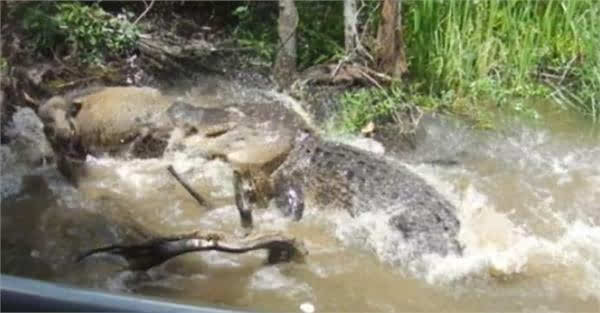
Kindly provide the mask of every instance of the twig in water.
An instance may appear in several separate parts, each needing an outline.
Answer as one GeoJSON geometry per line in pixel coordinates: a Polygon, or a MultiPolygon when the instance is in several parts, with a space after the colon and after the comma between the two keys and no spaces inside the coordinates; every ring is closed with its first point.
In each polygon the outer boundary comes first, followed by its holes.
{"type": "Polygon", "coordinates": [[[184,188],[201,206],[211,208],[211,207],[207,202],[207,201],[202,198],[202,196],[192,189],[190,185],[182,179],[174,169],[172,165],[169,165],[167,169],[170,174],[181,184],[184,188]]]}

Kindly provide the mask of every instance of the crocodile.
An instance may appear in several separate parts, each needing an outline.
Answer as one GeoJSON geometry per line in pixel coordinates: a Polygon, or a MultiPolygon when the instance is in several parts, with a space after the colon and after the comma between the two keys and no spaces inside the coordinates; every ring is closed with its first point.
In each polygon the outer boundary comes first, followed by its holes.
{"type": "Polygon", "coordinates": [[[414,250],[413,254],[417,256],[428,253],[437,253],[443,255],[462,253],[462,247],[457,239],[460,223],[456,216],[456,208],[435,189],[422,178],[404,166],[368,152],[340,143],[328,141],[308,131],[298,131],[288,152],[273,158],[258,168],[241,170],[237,177],[252,188],[239,188],[241,195],[236,195],[236,199],[245,199],[237,203],[241,214],[252,209],[239,206],[258,206],[262,199],[273,200],[284,215],[293,217],[296,221],[302,218],[305,205],[322,209],[344,209],[353,217],[375,210],[382,211],[389,216],[389,225],[400,232],[405,240],[414,250]]]}

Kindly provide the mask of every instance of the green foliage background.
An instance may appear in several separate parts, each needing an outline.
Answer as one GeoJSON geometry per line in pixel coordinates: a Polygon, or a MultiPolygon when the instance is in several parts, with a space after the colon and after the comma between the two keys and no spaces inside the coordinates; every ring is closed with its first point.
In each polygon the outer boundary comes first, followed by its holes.
{"type": "MultiPolygon", "coordinates": [[[[346,95],[341,99],[343,107],[339,121],[348,131],[356,131],[375,116],[381,117],[391,112],[389,101],[403,107],[407,101],[427,109],[444,111],[471,119],[481,127],[493,127],[492,111],[500,109],[537,119],[537,112],[530,105],[532,99],[545,98],[563,109],[575,110],[595,121],[600,118],[600,8],[600,1],[590,0],[492,0],[486,1],[444,0],[403,0],[403,27],[410,75],[400,85],[394,84],[394,90],[366,91],[346,95]]],[[[319,63],[338,60],[343,54],[343,1],[327,2],[296,1],[300,19],[298,35],[299,69],[319,63]]],[[[269,11],[266,7],[244,2],[238,9],[243,10],[236,33],[242,42],[256,48],[265,60],[273,60],[277,47],[276,21],[277,17],[276,5],[269,11]]],[[[378,22],[380,1],[360,1],[360,29],[368,29],[363,44],[373,51],[378,22]]]]}
{"type": "MultiPolygon", "coordinates": [[[[600,1],[594,0],[403,0],[403,26],[409,70],[408,77],[384,90],[350,92],[341,99],[342,106],[340,122],[348,131],[355,131],[371,120],[380,120],[408,104],[432,110],[444,111],[471,119],[482,127],[493,127],[492,112],[501,109],[532,118],[538,117],[530,99],[544,99],[562,109],[575,110],[595,121],[600,117],[600,1]]],[[[101,63],[106,57],[123,55],[134,49],[139,36],[139,28],[128,21],[133,17],[125,12],[117,16],[107,14],[97,4],[77,2],[38,2],[34,5],[22,6],[22,24],[29,34],[31,43],[38,52],[49,55],[59,49],[75,50],[83,63],[101,63]]],[[[337,61],[343,56],[343,1],[296,1],[300,21],[297,34],[298,68],[302,70],[316,64],[337,61]]],[[[241,45],[252,48],[256,56],[268,64],[273,61],[280,46],[277,31],[278,3],[274,1],[242,1],[228,5],[227,22],[234,36],[241,45]]],[[[381,1],[360,0],[359,30],[364,31],[363,45],[374,52],[381,1]]]]}
{"type": "Polygon", "coordinates": [[[100,63],[108,56],[118,56],[126,53],[135,47],[136,42],[139,37],[139,29],[129,21],[133,14],[125,12],[116,17],[107,13],[95,3],[90,5],[79,2],[40,2],[34,5],[23,6],[22,13],[16,13],[22,15],[23,28],[27,31],[36,50],[44,54],[48,54],[59,49],[66,47],[76,52],[81,61],[88,63],[100,63]]]}

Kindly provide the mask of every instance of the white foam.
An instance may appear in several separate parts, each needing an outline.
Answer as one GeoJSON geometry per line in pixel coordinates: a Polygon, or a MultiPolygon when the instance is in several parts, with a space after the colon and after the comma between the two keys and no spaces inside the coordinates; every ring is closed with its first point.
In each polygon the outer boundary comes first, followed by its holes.
{"type": "MultiPolygon", "coordinates": [[[[537,200],[536,207],[524,208],[533,214],[533,218],[524,219],[513,210],[508,212],[498,212],[486,195],[476,189],[477,179],[471,178],[469,184],[461,190],[443,180],[439,168],[423,165],[408,167],[425,179],[457,207],[457,214],[461,224],[459,240],[466,247],[462,256],[451,255],[443,257],[438,255],[426,255],[414,261],[406,252],[410,250],[399,233],[388,226],[388,215],[371,211],[353,219],[342,210],[325,215],[334,225],[334,234],[345,246],[367,248],[376,254],[382,261],[394,264],[404,264],[399,271],[408,271],[432,284],[446,284],[472,277],[494,280],[510,280],[519,277],[527,277],[540,280],[547,280],[548,284],[576,292],[581,297],[600,297],[600,226],[594,224],[591,219],[568,219],[554,209],[555,199],[551,190],[541,190],[539,186],[531,185],[537,200]],[[554,238],[546,234],[532,232],[529,224],[537,220],[552,226],[554,238]],[[512,220],[519,220],[519,225],[512,220]]],[[[455,176],[468,176],[474,174],[459,168],[448,170],[455,176]]],[[[557,170],[554,175],[561,177],[572,175],[569,171],[557,170]]],[[[596,196],[593,191],[585,193],[588,205],[596,196]]],[[[564,163],[571,167],[572,156],[567,156],[564,163]]],[[[587,177],[593,181],[595,176],[587,177]]]]}
{"type": "MultiPolygon", "coordinates": [[[[553,221],[558,229],[565,230],[555,239],[547,238],[539,234],[532,233],[522,225],[515,224],[507,214],[496,211],[485,196],[469,184],[462,195],[463,201],[458,205],[461,228],[459,239],[466,247],[463,256],[446,256],[432,255],[424,257],[425,269],[421,274],[431,284],[446,283],[473,276],[486,277],[492,279],[512,279],[516,277],[535,277],[539,279],[547,279],[564,288],[571,288],[578,291],[582,297],[593,296],[600,297],[600,227],[581,220],[567,221],[558,212],[553,212],[553,221]],[[564,277],[577,276],[578,282],[570,281],[564,277]]],[[[553,202],[551,196],[548,203],[541,203],[541,208],[553,202]]]]}
{"type": "Polygon", "coordinates": [[[298,280],[283,273],[281,266],[269,266],[267,267],[263,267],[257,270],[252,276],[249,283],[249,289],[254,290],[275,290],[282,294],[292,298],[308,297],[310,298],[312,294],[312,288],[307,283],[298,281],[298,280]]]}
{"type": "Polygon", "coordinates": [[[315,312],[315,308],[313,304],[308,302],[304,302],[306,303],[302,303],[299,307],[302,312],[307,313],[313,313],[315,312]]]}

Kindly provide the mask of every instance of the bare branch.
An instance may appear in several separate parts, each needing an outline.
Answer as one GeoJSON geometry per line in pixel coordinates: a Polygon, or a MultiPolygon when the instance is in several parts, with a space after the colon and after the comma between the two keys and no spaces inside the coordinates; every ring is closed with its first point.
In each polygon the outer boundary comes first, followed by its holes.
{"type": "Polygon", "coordinates": [[[142,13],[133,23],[134,25],[138,23],[149,11],[152,7],[155,1],[156,0],[151,0],[150,4],[148,5],[145,0],[144,3],[146,6],[146,8],[142,13]]]}

